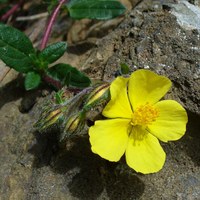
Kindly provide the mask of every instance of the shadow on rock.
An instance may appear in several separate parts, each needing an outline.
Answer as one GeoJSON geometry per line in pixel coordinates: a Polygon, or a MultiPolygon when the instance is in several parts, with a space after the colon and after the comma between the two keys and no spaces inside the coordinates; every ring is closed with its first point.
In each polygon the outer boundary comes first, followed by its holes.
{"type": "Polygon", "coordinates": [[[22,113],[28,112],[33,106],[35,104],[37,96],[41,96],[41,92],[40,90],[36,90],[26,91],[24,87],[24,80],[22,76],[20,75],[18,75],[18,77],[12,81],[6,84],[2,87],[0,89],[0,95],[1,99],[0,104],[0,108],[5,104],[11,102],[11,101],[15,101],[21,98],[22,98],[21,104],[19,108],[22,113]]]}
{"type": "Polygon", "coordinates": [[[188,113],[188,119],[187,130],[186,134],[183,138],[184,146],[187,148],[183,148],[187,151],[186,152],[191,158],[196,165],[200,166],[200,130],[200,116],[196,114],[189,111],[187,111],[188,113]]]}
{"type": "Polygon", "coordinates": [[[117,200],[128,199],[132,200],[135,199],[139,199],[139,198],[143,193],[145,185],[144,184],[136,175],[132,175],[124,172],[120,172],[119,170],[116,169],[108,171],[107,175],[105,178],[107,182],[106,183],[105,187],[110,200],[117,200]]]}
{"type": "Polygon", "coordinates": [[[57,132],[52,131],[48,133],[42,133],[42,134],[36,131],[36,132],[33,133],[36,139],[32,146],[29,149],[29,153],[33,154],[35,156],[33,164],[34,169],[35,168],[41,168],[41,167],[50,165],[52,158],[56,153],[58,150],[57,132]]]}
{"type": "Polygon", "coordinates": [[[22,76],[21,78],[20,74],[16,79],[6,84],[2,87],[0,89],[0,93],[1,99],[0,104],[0,108],[5,104],[9,102],[14,101],[24,96],[25,92],[25,90],[23,86],[22,76]]]}
{"type": "MultiPolygon", "coordinates": [[[[73,140],[74,144],[70,150],[65,150],[65,152],[60,153],[52,163],[52,167],[55,172],[59,173],[66,174],[69,169],[78,168],[78,172],[70,179],[72,180],[67,180],[69,189],[73,196],[77,197],[81,199],[94,200],[101,195],[104,189],[111,200],[126,199],[134,199],[140,197],[144,190],[144,185],[138,177],[128,174],[124,173],[122,169],[118,169],[118,163],[111,163],[101,158],[97,155],[93,154],[91,151],[88,137],[80,137],[73,140]]],[[[65,179],[68,179],[67,175],[65,179]]]]}
{"type": "Polygon", "coordinates": [[[68,47],[68,52],[72,54],[81,55],[88,51],[89,50],[95,47],[95,44],[88,42],[83,42],[85,43],[75,44],[77,45],[72,45],[68,47]]]}
{"type": "Polygon", "coordinates": [[[108,198],[112,200],[129,199],[136,199],[141,196],[144,190],[144,184],[137,176],[130,174],[125,173],[124,170],[119,168],[120,163],[112,163],[107,161],[92,153],[90,147],[88,136],[80,137],[75,138],[68,141],[66,145],[66,149],[59,149],[57,144],[55,135],[47,135],[39,136],[39,134],[36,134],[37,140],[38,142],[34,145],[30,151],[32,153],[36,156],[34,166],[38,168],[45,165],[49,165],[53,171],[53,173],[63,174],[66,184],[72,196],[76,197],[82,200],[94,200],[101,196],[103,200],[108,198]]]}

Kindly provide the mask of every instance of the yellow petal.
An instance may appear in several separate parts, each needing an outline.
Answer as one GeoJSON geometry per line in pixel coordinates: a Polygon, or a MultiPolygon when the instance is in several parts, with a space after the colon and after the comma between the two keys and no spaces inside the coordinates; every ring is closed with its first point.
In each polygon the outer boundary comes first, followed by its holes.
{"type": "Polygon", "coordinates": [[[124,153],[127,146],[128,140],[128,129],[130,121],[131,120],[123,119],[111,119],[109,120],[102,120],[96,121],[94,126],[90,127],[89,131],[90,141],[92,147],[92,151],[97,154],[103,158],[108,160],[111,161],[118,161],[124,153]]]}
{"type": "Polygon", "coordinates": [[[129,101],[127,93],[127,83],[129,79],[127,78],[121,77],[117,77],[111,84],[110,88],[111,98],[111,99],[106,106],[103,111],[103,115],[109,118],[115,118],[119,117],[124,118],[131,118],[132,116],[132,110],[129,101]]]}
{"type": "Polygon", "coordinates": [[[153,104],[160,100],[167,92],[170,89],[171,85],[171,81],[166,77],[158,75],[151,71],[142,69],[143,70],[138,70],[133,73],[132,74],[129,81],[128,88],[128,92],[130,101],[133,108],[134,109],[136,109],[139,105],[143,105],[148,102],[148,103],[153,104]]]}
{"type": "Polygon", "coordinates": [[[185,134],[187,121],[188,121],[187,114],[185,110],[178,102],[171,100],[164,100],[155,104],[154,106],[158,109],[159,115],[155,122],[148,126],[149,131],[160,140],[165,142],[179,139],[185,134]]]}
{"type": "Polygon", "coordinates": [[[146,130],[139,127],[133,127],[126,151],[126,160],[128,165],[136,171],[145,174],[157,172],[163,167],[165,160],[166,155],[159,143],[158,139],[146,131],[146,130]],[[144,137],[138,137],[139,135],[144,137]]]}

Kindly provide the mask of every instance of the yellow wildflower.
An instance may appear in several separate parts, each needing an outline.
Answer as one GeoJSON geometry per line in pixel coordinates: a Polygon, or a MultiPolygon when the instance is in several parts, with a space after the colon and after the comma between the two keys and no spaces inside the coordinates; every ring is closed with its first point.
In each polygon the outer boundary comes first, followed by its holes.
{"type": "Polygon", "coordinates": [[[187,114],[184,108],[177,102],[173,100],[160,100],[165,95],[172,85],[170,80],[166,77],[158,75],[148,70],[138,70],[129,77],[131,78],[118,77],[112,82],[110,87],[111,99],[104,109],[102,114],[109,119],[96,121],[94,126],[90,127],[89,132],[91,146],[93,152],[110,161],[119,161],[123,154],[125,153],[127,164],[136,171],[146,174],[159,171],[164,165],[166,155],[159,143],[158,139],[164,142],[176,140],[180,139],[185,134],[187,119],[187,114]]]}

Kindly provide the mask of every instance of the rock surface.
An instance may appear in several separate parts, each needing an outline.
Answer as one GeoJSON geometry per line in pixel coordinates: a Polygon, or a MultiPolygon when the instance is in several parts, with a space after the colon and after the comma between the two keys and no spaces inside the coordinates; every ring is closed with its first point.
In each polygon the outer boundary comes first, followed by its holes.
{"type": "Polygon", "coordinates": [[[170,13],[170,7],[162,6],[160,1],[144,0],[126,14],[125,18],[115,30],[97,41],[96,45],[82,54],[76,64],[91,77],[110,81],[114,79],[116,71],[120,69],[120,63],[126,63],[131,66],[132,71],[139,68],[151,69],[170,78],[173,83],[173,88],[167,97],[179,101],[187,110],[189,118],[186,135],[178,141],[162,144],[167,155],[167,159],[163,169],[159,173],[147,175],[138,174],[126,166],[124,159],[117,163],[110,163],[91,152],[87,136],[76,138],[69,141],[66,149],[62,150],[58,148],[55,132],[43,135],[35,131],[32,126],[38,117],[38,111],[42,101],[46,101],[41,96],[40,92],[25,92],[22,87],[21,78],[18,77],[12,81],[2,85],[0,89],[0,184],[0,200],[19,200],[23,199],[30,200],[107,200],[161,199],[196,200],[200,199],[200,103],[200,36],[197,30],[186,30],[177,23],[177,18],[170,13]],[[37,105],[33,105],[37,96],[37,105]],[[20,110],[26,112],[21,114],[20,110]]]}

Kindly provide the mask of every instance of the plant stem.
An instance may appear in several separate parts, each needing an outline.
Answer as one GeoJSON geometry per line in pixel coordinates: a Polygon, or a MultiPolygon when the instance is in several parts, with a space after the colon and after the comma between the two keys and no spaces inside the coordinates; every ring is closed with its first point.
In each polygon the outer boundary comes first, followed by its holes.
{"type": "Polygon", "coordinates": [[[58,90],[60,90],[62,87],[62,85],[59,81],[55,80],[49,76],[45,74],[43,77],[42,77],[45,82],[52,85],[53,86],[58,90]]]}
{"type": "Polygon", "coordinates": [[[53,25],[57,16],[62,5],[66,2],[68,1],[66,0],[60,0],[58,5],[57,6],[54,10],[47,24],[45,32],[41,43],[40,48],[41,50],[45,48],[47,44],[48,40],[49,39],[52,28],[53,25]]]}
{"type": "Polygon", "coordinates": [[[19,3],[15,5],[3,15],[0,19],[0,21],[5,21],[7,19],[20,8],[23,3],[23,0],[19,1],[19,3]]]}

